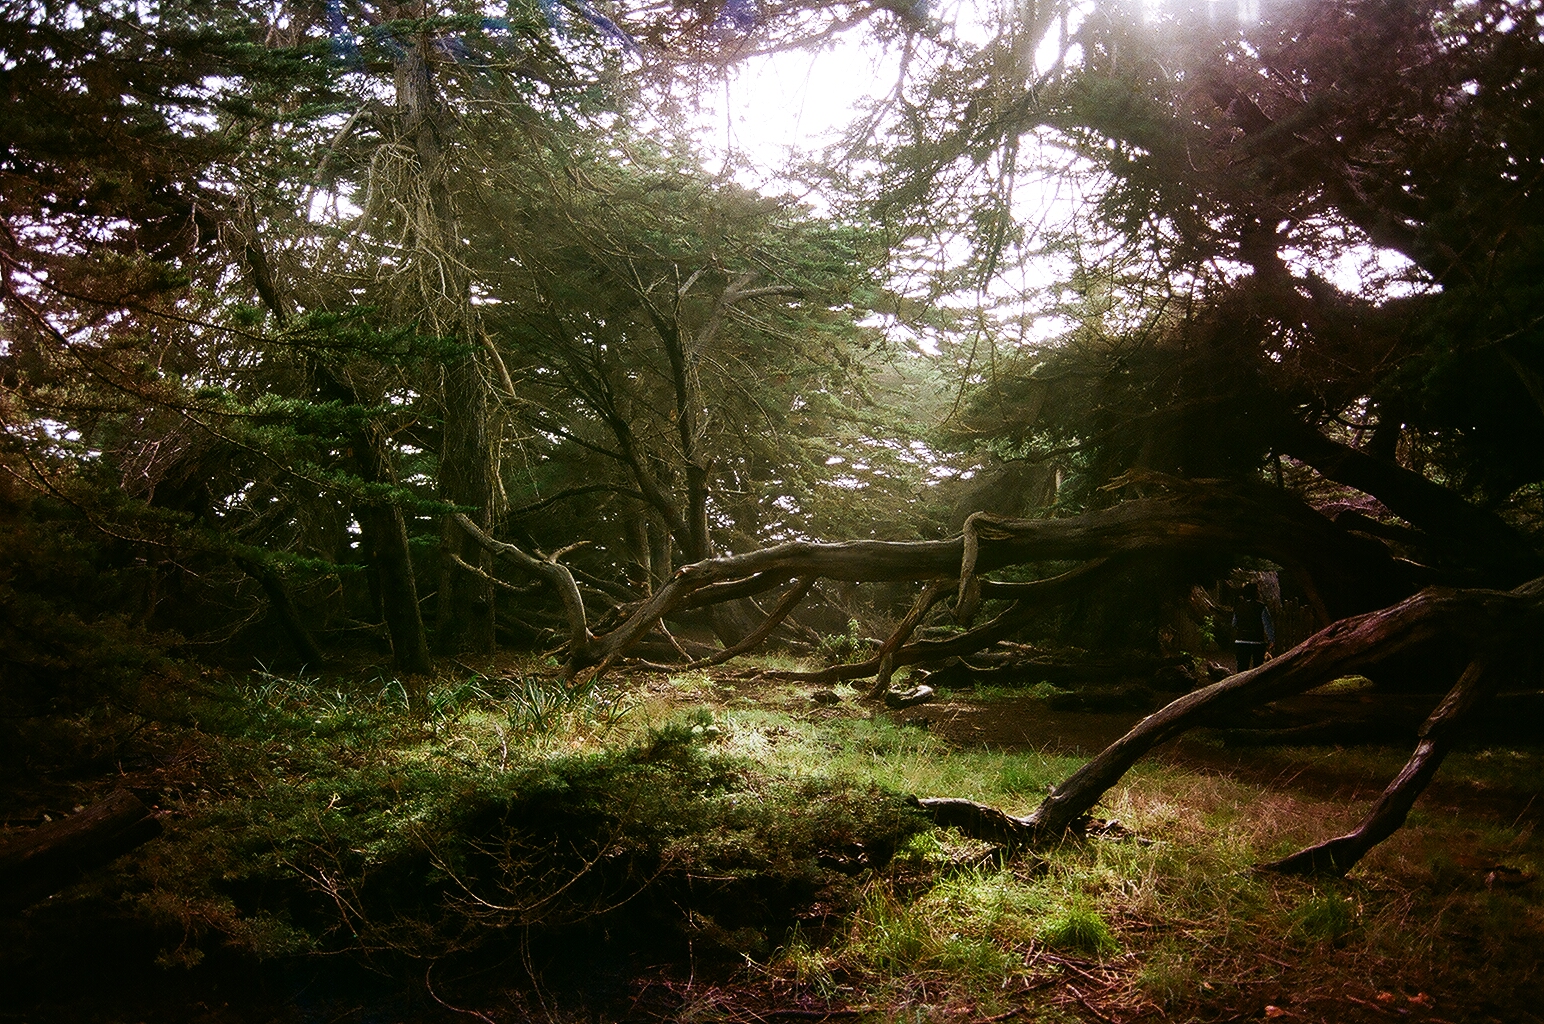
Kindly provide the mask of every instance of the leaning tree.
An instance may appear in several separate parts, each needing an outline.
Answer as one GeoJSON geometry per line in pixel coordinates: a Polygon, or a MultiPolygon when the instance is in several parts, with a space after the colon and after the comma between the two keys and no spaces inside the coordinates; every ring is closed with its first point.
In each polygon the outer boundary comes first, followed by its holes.
{"type": "Polygon", "coordinates": [[[1537,527],[1544,466],[1544,367],[1538,274],[1544,153],[1537,112],[1544,27],[1533,7],[1506,2],[1401,4],[1325,0],[1263,6],[1258,20],[1238,23],[1172,7],[1141,13],[1119,2],[1059,11],[1035,6],[978,49],[957,45],[894,99],[891,129],[853,151],[882,158],[871,201],[903,231],[938,225],[976,241],[975,281],[990,296],[997,271],[1040,248],[1069,268],[1050,295],[1067,331],[1049,342],[998,343],[989,374],[973,357],[962,419],[1000,456],[1055,464],[1066,473],[1057,516],[1028,520],[978,514],[954,540],[920,543],[794,543],[688,565],[612,632],[573,650],[572,667],[604,671],[663,616],[679,608],[785,588],[759,639],[821,579],[924,582],[918,601],[870,661],[828,675],[875,676],[879,693],[896,666],[973,653],[1010,634],[1040,608],[1129,585],[1134,568],[1192,565],[1192,576],[1252,555],[1282,566],[1307,593],[1324,627],[1296,649],[1265,666],[1198,689],[1151,716],[1064,783],[1026,819],[947,799],[927,804],[940,819],[1021,844],[1070,828],[1144,751],[1184,730],[1352,673],[1406,674],[1414,660],[1453,670],[1452,688],[1431,712],[1412,760],[1355,832],[1279,862],[1279,869],[1344,871],[1399,824],[1473,708],[1503,684],[1537,685],[1543,564],[1537,527]],[[1027,200],[1015,186],[1038,153],[1082,173],[1090,204],[1074,213],[1073,231],[1035,233],[1016,221],[1027,200]],[[927,608],[951,594],[966,632],[943,640],[912,638],[927,608]],[[990,622],[973,622],[988,597],[1009,602],[990,622]],[[1012,565],[1040,579],[993,578],[1012,565]],[[966,216],[948,206],[962,195],[976,205],[966,216]]]}

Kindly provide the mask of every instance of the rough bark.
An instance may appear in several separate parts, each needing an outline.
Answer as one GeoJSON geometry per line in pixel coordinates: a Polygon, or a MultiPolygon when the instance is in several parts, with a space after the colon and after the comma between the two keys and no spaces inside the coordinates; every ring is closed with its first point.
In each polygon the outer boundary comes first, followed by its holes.
{"type": "Polygon", "coordinates": [[[743,579],[705,586],[692,592],[682,603],[683,608],[696,608],[753,597],[782,585],[795,576],[791,571],[757,573],[743,579]]]}
{"type": "MultiPolygon", "coordinates": [[[[450,504],[468,509],[472,521],[485,532],[493,528],[494,493],[487,426],[488,415],[486,390],[475,354],[469,350],[446,367],[443,389],[445,413],[439,480],[441,499],[450,504]]],[[[492,555],[452,521],[442,525],[442,563],[437,611],[437,641],[446,653],[490,653],[494,648],[494,587],[487,577],[492,555]],[[468,571],[455,563],[459,560],[480,571],[468,571]]]]}
{"type": "Polygon", "coordinates": [[[411,559],[405,518],[399,506],[387,500],[360,508],[357,513],[380,583],[382,610],[391,640],[395,664],[405,672],[415,675],[427,675],[434,670],[421,615],[415,574],[411,559]]]}
{"type": "Polygon", "coordinates": [[[1017,849],[1033,838],[1032,822],[1027,818],[1010,815],[991,806],[960,798],[924,798],[917,802],[939,826],[955,828],[969,837],[1005,846],[1010,850],[1017,849]]]}
{"type": "Polygon", "coordinates": [[[1143,553],[1255,555],[1306,574],[1322,597],[1332,618],[1358,613],[1396,601],[1432,579],[1421,567],[1395,559],[1381,542],[1344,531],[1294,497],[1264,486],[1214,481],[1188,481],[1154,475],[1131,475],[1126,481],[1130,486],[1166,491],[1161,496],[1130,499],[1109,509],[1063,519],[1020,520],[979,513],[968,518],[963,540],[960,599],[961,617],[969,618],[975,574],[1017,562],[1093,558],[1143,553]]]}
{"type": "Polygon", "coordinates": [[[929,575],[947,575],[958,562],[960,544],[958,540],[931,542],[891,542],[863,541],[829,544],[793,542],[741,555],[709,559],[681,567],[669,582],[635,610],[622,625],[598,640],[592,653],[595,675],[599,676],[663,618],[684,605],[692,594],[714,584],[736,583],[761,574],[868,581],[890,581],[914,579],[920,571],[929,575]]]}
{"type": "Polygon", "coordinates": [[[54,822],[44,824],[28,834],[11,839],[0,847],[0,911],[19,910],[70,885],[89,869],[107,863],[159,834],[162,826],[151,810],[128,790],[119,790],[83,811],[54,822]]]}

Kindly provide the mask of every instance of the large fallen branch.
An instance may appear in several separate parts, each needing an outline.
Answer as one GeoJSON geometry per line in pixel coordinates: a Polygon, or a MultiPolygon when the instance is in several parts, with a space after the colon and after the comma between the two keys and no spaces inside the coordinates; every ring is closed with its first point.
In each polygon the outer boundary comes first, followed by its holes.
{"type": "Polygon", "coordinates": [[[1396,832],[1404,823],[1417,797],[1424,791],[1457,738],[1462,723],[1485,698],[1494,692],[1501,674],[1490,670],[1488,661],[1482,658],[1472,663],[1423,725],[1416,751],[1359,825],[1345,835],[1314,845],[1263,867],[1289,874],[1344,874],[1376,845],[1396,832]]]}
{"type": "MultiPolygon", "coordinates": [[[[1064,519],[1012,520],[982,515],[971,516],[964,536],[944,541],[908,542],[859,541],[842,543],[793,542],[748,553],[705,560],[681,568],[669,582],[636,607],[621,625],[593,642],[583,658],[570,660],[602,674],[663,618],[680,609],[713,603],[707,595],[726,600],[794,578],[871,582],[961,580],[956,616],[968,622],[981,599],[996,596],[1045,602],[1083,593],[1140,557],[1181,554],[1258,555],[1289,565],[1311,582],[1335,615],[1361,612],[1411,593],[1428,574],[1422,567],[1398,560],[1377,540],[1348,533],[1296,500],[1269,488],[1148,477],[1143,486],[1169,488],[1170,494],[1126,501],[1115,507],[1064,519]],[[981,574],[1012,565],[1060,561],[1090,563],[1057,580],[1026,584],[993,583],[981,574]]],[[[910,644],[888,652],[893,667],[930,658],[972,653],[1003,636],[976,633],[933,649],[910,644]]],[[[878,661],[864,672],[843,671],[843,679],[871,675],[881,667],[878,661]]]]}
{"type": "MultiPolygon", "coordinates": [[[[982,838],[997,842],[1007,828],[1018,847],[1054,840],[1083,818],[1147,751],[1195,727],[1204,726],[1236,712],[1300,693],[1344,675],[1364,672],[1381,663],[1439,643],[1468,651],[1476,660],[1493,650],[1536,654],[1544,637],[1544,581],[1543,577],[1510,592],[1429,588],[1394,606],[1336,622],[1272,662],[1185,695],[1140,722],[1053,790],[1033,813],[1023,818],[982,812],[982,838]]],[[[1430,718],[1415,757],[1364,825],[1320,854],[1310,850],[1278,864],[1281,870],[1329,869],[1344,872],[1374,844],[1393,831],[1451,743],[1450,727],[1486,693],[1478,660],[1430,718]]],[[[921,802],[943,822],[968,828],[972,815],[956,800],[921,802]]]]}

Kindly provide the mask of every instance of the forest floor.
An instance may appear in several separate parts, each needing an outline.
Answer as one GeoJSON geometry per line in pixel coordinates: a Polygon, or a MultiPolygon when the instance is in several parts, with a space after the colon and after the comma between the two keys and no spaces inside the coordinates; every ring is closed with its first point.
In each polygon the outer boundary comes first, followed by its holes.
{"type": "MultiPolygon", "coordinates": [[[[1097,814],[1111,825],[1014,859],[952,832],[892,822],[893,794],[966,797],[1025,814],[1052,785],[1142,716],[1143,710],[1068,709],[1045,689],[942,692],[934,703],[890,713],[838,686],[834,705],[814,702],[809,687],[764,682],[733,666],[711,673],[621,675],[603,691],[552,698],[528,679],[529,666],[510,662],[430,692],[429,721],[391,709],[391,681],[208,675],[179,712],[144,716],[115,749],[114,775],[47,779],[5,807],[11,832],[115,782],[155,799],[166,834],[45,903],[0,921],[0,1021],[170,1021],[206,1024],[306,1021],[1048,1021],[1526,1022],[1544,1020],[1541,788],[1544,746],[1479,741],[1452,756],[1405,826],[1344,879],[1304,880],[1257,872],[1252,866],[1352,826],[1404,761],[1409,746],[1237,746],[1226,733],[1199,733],[1160,749],[1108,794],[1097,814]],[[504,893],[542,892],[528,907],[505,907],[473,882],[473,862],[491,849],[474,813],[493,779],[504,826],[594,802],[648,803],[652,788],[682,785],[683,799],[593,828],[617,830],[562,881],[557,838],[549,870],[528,856],[500,867],[504,893]],[[626,828],[651,834],[651,875],[560,922],[554,908],[630,846],[626,828]],[[483,837],[459,854],[444,844],[457,829],[483,837]],[[413,907],[403,890],[424,884],[440,896],[413,907]],[[807,814],[817,835],[777,830],[807,814]],[[684,814],[709,816],[700,832],[681,832],[684,814]],[[521,802],[532,785],[559,802],[521,802]],[[638,789],[627,773],[640,765],[650,773],[638,789]]],[[[1312,713],[1337,715],[1376,698],[1353,685],[1304,698],[1312,713]]]]}

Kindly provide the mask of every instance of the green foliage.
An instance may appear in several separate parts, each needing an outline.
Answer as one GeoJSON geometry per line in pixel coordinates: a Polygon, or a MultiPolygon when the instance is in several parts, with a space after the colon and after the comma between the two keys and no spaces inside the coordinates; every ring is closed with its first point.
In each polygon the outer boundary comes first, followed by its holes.
{"type": "Polygon", "coordinates": [[[1360,913],[1354,899],[1336,892],[1312,893],[1290,912],[1291,930],[1300,940],[1311,943],[1340,944],[1358,927],[1360,913]]]}
{"type": "Polygon", "coordinates": [[[855,618],[848,620],[847,629],[844,633],[824,634],[819,639],[818,648],[823,658],[830,664],[854,663],[865,659],[871,652],[871,645],[864,635],[859,620],[855,618]]]}
{"type": "MultiPolygon", "coordinates": [[[[661,935],[765,955],[775,934],[816,898],[834,906],[852,897],[849,873],[883,865],[927,820],[891,792],[827,780],[778,777],[739,757],[710,749],[711,734],[697,718],[672,719],[630,745],[574,753],[565,742],[546,754],[531,746],[511,747],[498,719],[528,705],[520,687],[504,703],[477,680],[430,689],[429,707],[440,709],[433,733],[419,731],[395,682],[347,686],[260,674],[244,689],[198,707],[203,727],[219,730],[222,774],[245,782],[222,793],[188,792],[166,836],[115,883],[148,920],[186,937],[164,954],[168,962],[192,963],[213,943],[232,944],[263,957],[312,949],[432,957],[517,935],[561,935],[576,929],[605,928],[623,943],[661,935]]],[[[572,737],[575,709],[570,702],[562,721],[572,737]]]]}
{"type": "Polygon", "coordinates": [[[152,631],[132,613],[152,575],[94,533],[76,510],[48,501],[18,502],[0,483],[0,775],[15,784],[19,776],[62,766],[74,769],[111,754],[124,735],[137,728],[133,716],[138,696],[148,678],[178,673],[167,652],[177,638],[152,631]]]}
{"type": "Polygon", "coordinates": [[[1085,906],[1073,906],[1048,920],[1040,927],[1040,939],[1053,948],[1082,956],[1101,957],[1116,952],[1119,945],[1109,924],[1096,910],[1085,906]]]}
{"type": "Polygon", "coordinates": [[[526,673],[517,677],[510,689],[506,704],[508,723],[513,732],[543,735],[551,733],[566,725],[572,725],[576,717],[593,723],[603,736],[622,721],[632,708],[632,703],[625,695],[600,693],[592,679],[588,684],[567,685],[526,673]]]}

